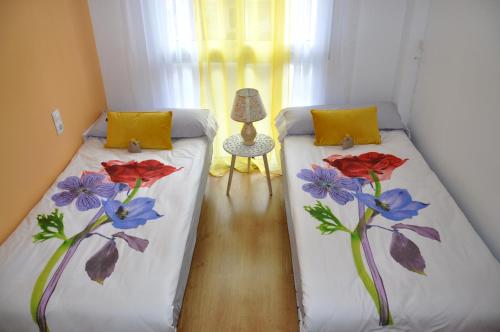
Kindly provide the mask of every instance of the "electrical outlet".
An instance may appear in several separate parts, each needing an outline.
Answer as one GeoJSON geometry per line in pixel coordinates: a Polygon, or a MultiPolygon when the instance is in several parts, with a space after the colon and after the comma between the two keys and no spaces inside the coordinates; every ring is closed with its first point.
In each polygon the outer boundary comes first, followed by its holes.
{"type": "Polygon", "coordinates": [[[58,109],[54,109],[54,110],[52,113],[52,118],[56,129],[57,135],[61,135],[63,133],[64,129],[64,127],[61,115],[58,109]]]}

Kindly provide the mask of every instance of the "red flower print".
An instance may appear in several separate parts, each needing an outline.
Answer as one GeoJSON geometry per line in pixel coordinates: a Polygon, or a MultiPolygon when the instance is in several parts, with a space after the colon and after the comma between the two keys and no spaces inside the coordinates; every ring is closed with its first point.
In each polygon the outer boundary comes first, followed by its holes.
{"type": "Polygon", "coordinates": [[[375,172],[380,181],[390,179],[393,170],[405,163],[408,159],[402,159],[390,154],[383,154],[376,152],[369,152],[356,156],[347,156],[333,155],[324,159],[325,162],[341,171],[345,176],[354,177],[361,177],[373,181],[370,174],[370,171],[375,172]]]}
{"type": "Polygon", "coordinates": [[[112,160],[110,161],[101,163],[113,182],[118,183],[124,183],[128,184],[130,188],[133,188],[138,178],[142,179],[141,187],[149,187],[158,180],[168,175],[181,169],[176,167],[164,164],[156,160],[147,160],[139,162],[133,161],[125,162],[117,160],[112,160]]]}

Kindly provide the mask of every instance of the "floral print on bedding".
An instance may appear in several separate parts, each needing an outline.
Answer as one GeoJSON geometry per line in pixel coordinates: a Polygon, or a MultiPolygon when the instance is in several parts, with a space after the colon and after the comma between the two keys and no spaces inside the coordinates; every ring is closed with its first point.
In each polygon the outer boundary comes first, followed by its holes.
{"type": "Polygon", "coordinates": [[[58,208],[48,214],[38,214],[37,219],[41,231],[33,236],[33,242],[37,243],[53,239],[63,241],[50,258],[38,277],[33,288],[30,307],[32,318],[37,325],[40,331],[49,331],[46,315],[47,306],[54,291],[68,264],[80,245],[86,240],[101,241],[105,244],[89,258],[85,265],[85,271],[90,279],[101,284],[112,274],[119,257],[119,253],[115,241],[125,241],[129,248],[143,253],[149,245],[149,240],[129,235],[122,231],[111,234],[104,234],[97,232],[102,225],[110,224],[115,228],[121,230],[133,229],[143,225],[150,221],[160,220],[162,216],[155,209],[155,199],[148,197],[136,197],[140,187],[151,187],[157,181],[181,169],[153,160],[123,162],[118,159],[100,163],[103,167],[100,172],[83,171],[80,177],[71,175],[56,185],[61,191],[52,196],[52,200],[58,208]],[[70,237],[65,234],[64,227],[64,208],[74,204],[79,212],[98,209],[94,216],[80,232],[70,237]]]}
{"type": "Polygon", "coordinates": [[[303,207],[311,216],[320,223],[316,228],[323,234],[331,234],[338,231],[347,233],[351,239],[351,250],[358,275],[373,301],[379,315],[379,326],[393,325],[389,304],[383,281],[376,264],[368,237],[368,231],[385,231],[393,233],[389,248],[389,252],[392,258],[403,267],[411,271],[425,276],[426,263],[417,244],[405,236],[403,232],[410,231],[431,240],[440,241],[439,232],[431,227],[402,223],[401,222],[418,216],[429,204],[414,200],[409,191],[403,188],[397,188],[383,191],[381,182],[389,180],[395,170],[405,164],[408,159],[401,159],[393,155],[374,152],[369,152],[355,156],[350,156],[333,155],[323,159],[325,163],[324,167],[313,165],[311,169],[302,169],[296,176],[306,182],[302,187],[303,191],[318,199],[315,205],[303,207]],[[352,230],[348,229],[334,213],[330,207],[318,200],[330,199],[337,205],[343,206],[357,201],[359,218],[357,226],[352,230]],[[394,223],[389,228],[376,224],[377,217],[387,219],[394,223]],[[369,271],[366,270],[365,261],[369,271]]]}

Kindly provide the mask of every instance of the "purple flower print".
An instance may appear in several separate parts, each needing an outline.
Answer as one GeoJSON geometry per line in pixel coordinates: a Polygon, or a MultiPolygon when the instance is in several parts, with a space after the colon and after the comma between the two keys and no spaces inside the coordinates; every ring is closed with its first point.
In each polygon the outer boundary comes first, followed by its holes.
{"type": "Polygon", "coordinates": [[[103,182],[105,178],[103,174],[89,173],[83,175],[79,178],[75,176],[71,176],[58,183],[56,186],[64,191],[54,194],[51,198],[58,207],[68,205],[76,199],[76,206],[78,210],[85,211],[99,207],[101,203],[98,197],[109,198],[115,194],[115,184],[103,182]]]}
{"type": "Polygon", "coordinates": [[[379,198],[377,198],[369,194],[361,193],[355,193],[358,200],[388,219],[395,221],[399,221],[417,216],[419,210],[428,206],[429,204],[422,203],[417,201],[413,201],[411,196],[406,189],[392,189],[381,194],[379,198]]]}
{"type": "Polygon", "coordinates": [[[332,199],[339,204],[344,205],[354,199],[354,195],[348,191],[359,191],[360,185],[357,180],[341,176],[336,170],[318,167],[313,170],[307,169],[302,169],[297,175],[298,178],[310,182],[303,185],[302,189],[306,192],[310,193],[312,197],[319,199],[325,198],[328,193],[332,199]]]}
{"type": "Polygon", "coordinates": [[[163,217],[153,210],[155,200],[150,198],[142,197],[141,198],[137,198],[127,203],[123,203],[119,201],[114,200],[103,202],[105,212],[108,217],[112,220],[112,224],[115,228],[124,229],[136,228],[141,225],[143,225],[149,220],[154,220],[163,217]]]}

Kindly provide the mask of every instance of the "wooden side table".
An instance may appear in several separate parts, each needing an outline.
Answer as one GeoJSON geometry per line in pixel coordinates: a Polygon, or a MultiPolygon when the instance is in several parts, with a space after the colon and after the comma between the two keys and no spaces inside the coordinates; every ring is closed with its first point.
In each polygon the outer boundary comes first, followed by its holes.
{"type": "Polygon", "coordinates": [[[258,156],[262,156],[264,162],[269,192],[270,196],[272,196],[272,190],[269,167],[267,157],[267,153],[273,150],[275,145],[272,138],[263,134],[257,134],[254,145],[248,146],[243,143],[243,139],[239,133],[231,136],[224,141],[223,146],[225,151],[232,155],[231,164],[228,182],[226,195],[229,195],[236,158],[238,156],[248,158],[248,169],[250,166],[250,159],[258,156]]]}

